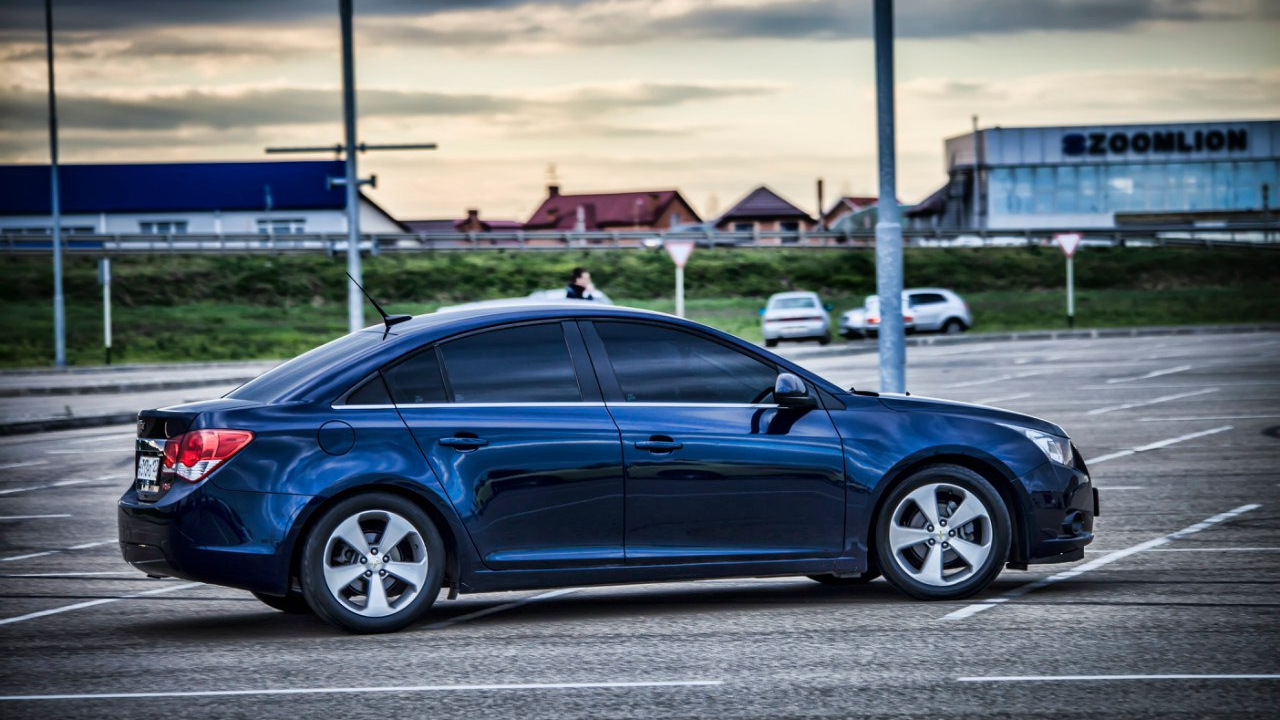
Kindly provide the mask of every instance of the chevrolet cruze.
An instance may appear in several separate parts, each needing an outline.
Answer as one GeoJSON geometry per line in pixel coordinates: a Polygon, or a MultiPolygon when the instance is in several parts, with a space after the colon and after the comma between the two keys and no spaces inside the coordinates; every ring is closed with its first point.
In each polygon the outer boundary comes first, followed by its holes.
{"type": "Polygon", "coordinates": [[[1005,568],[1080,559],[1092,535],[1098,500],[1083,460],[1060,427],[1040,419],[987,407],[845,389],[737,338],[692,322],[642,310],[580,304],[484,307],[408,318],[350,334],[285,363],[219,399],[140,412],[133,483],[118,503],[120,547],[126,560],[149,575],[178,577],[244,589],[278,610],[315,613],[334,625],[356,632],[395,631],[425,616],[440,594],[706,578],[800,575],[831,584],[855,584],[882,575],[896,588],[918,599],[958,599],[980,592],[1005,568]]]}

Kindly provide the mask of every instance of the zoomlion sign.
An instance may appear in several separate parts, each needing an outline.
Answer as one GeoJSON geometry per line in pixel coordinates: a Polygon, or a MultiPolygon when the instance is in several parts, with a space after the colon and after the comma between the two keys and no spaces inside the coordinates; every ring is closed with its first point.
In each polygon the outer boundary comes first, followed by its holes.
{"type": "Polygon", "coordinates": [[[1128,154],[1141,155],[1204,152],[1227,152],[1248,151],[1248,131],[1244,129],[1228,130],[1162,131],[1069,133],[1062,137],[1062,154],[1068,156],[1098,156],[1128,154]]]}

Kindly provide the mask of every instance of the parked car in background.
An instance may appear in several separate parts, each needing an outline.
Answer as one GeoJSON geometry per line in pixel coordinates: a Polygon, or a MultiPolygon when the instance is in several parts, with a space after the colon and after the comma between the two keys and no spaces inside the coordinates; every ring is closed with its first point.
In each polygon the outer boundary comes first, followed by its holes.
{"type": "MultiPolygon", "coordinates": [[[[967,303],[953,291],[941,288],[912,288],[904,290],[902,306],[905,330],[909,333],[918,332],[942,332],[948,334],[964,332],[972,326],[972,317],[967,303]]],[[[877,295],[868,295],[862,307],[850,310],[842,314],[839,323],[839,334],[848,339],[877,336],[880,322],[879,299],[877,295]]]]}
{"type": "Polygon", "coordinates": [[[830,324],[827,312],[832,306],[823,304],[816,293],[805,291],[795,291],[775,294],[770,297],[762,311],[762,333],[767,347],[775,347],[781,340],[794,340],[798,341],[817,340],[819,344],[826,345],[831,341],[830,324]]]}

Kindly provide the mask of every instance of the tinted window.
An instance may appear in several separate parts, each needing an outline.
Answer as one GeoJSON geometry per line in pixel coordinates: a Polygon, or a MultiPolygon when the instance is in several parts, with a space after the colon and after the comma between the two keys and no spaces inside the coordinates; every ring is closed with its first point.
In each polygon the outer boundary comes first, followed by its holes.
{"type": "Polygon", "coordinates": [[[788,298],[776,298],[770,303],[770,307],[776,309],[793,309],[816,308],[818,305],[815,299],[808,297],[792,297],[788,298]]]}
{"type": "Polygon", "coordinates": [[[636,323],[600,322],[595,326],[606,347],[609,359],[627,402],[680,402],[735,403],[769,402],[777,373],[775,368],[714,341],[683,331],[636,323]]]}
{"type": "Polygon", "coordinates": [[[914,294],[910,296],[910,306],[918,306],[932,304],[945,303],[946,299],[943,295],[935,293],[924,293],[920,294],[914,294]]]}
{"type": "Polygon", "coordinates": [[[462,403],[497,402],[580,402],[581,395],[576,376],[560,324],[546,324],[510,328],[487,332],[447,343],[441,347],[447,379],[455,402],[462,403]]]}
{"type": "Polygon", "coordinates": [[[384,371],[387,386],[395,403],[401,404],[445,403],[447,399],[435,349],[428,349],[403,361],[384,371]]]}
{"type": "Polygon", "coordinates": [[[346,397],[342,404],[347,405],[386,405],[391,403],[391,399],[380,374],[376,373],[360,385],[346,397]]]}

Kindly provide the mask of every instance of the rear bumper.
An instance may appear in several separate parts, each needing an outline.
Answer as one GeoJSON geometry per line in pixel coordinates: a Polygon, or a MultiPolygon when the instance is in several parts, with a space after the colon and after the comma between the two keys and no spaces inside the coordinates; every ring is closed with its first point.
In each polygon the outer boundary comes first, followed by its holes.
{"type": "Polygon", "coordinates": [[[123,558],[137,569],[152,575],[169,576],[275,594],[284,594],[288,588],[292,549],[286,542],[289,527],[311,498],[297,495],[227,491],[207,481],[196,486],[178,485],[155,503],[142,502],[133,488],[128,491],[119,500],[117,517],[120,547],[123,558]]]}
{"type": "Polygon", "coordinates": [[[767,321],[762,324],[762,332],[765,339],[793,339],[822,337],[828,333],[828,323],[821,321],[797,322],[785,322],[767,321]]]}
{"type": "Polygon", "coordinates": [[[1082,558],[1083,548],[1094,540],[1093,526],[1098,510],[1096,490],[1087,472],[1078,468],[1068,468],[1047,462],[1020,479],[1026,493],[1024,500],[1024,525],[1026,556],[1022,561],[1029,564],[1067,562],[1082,558]]]}

